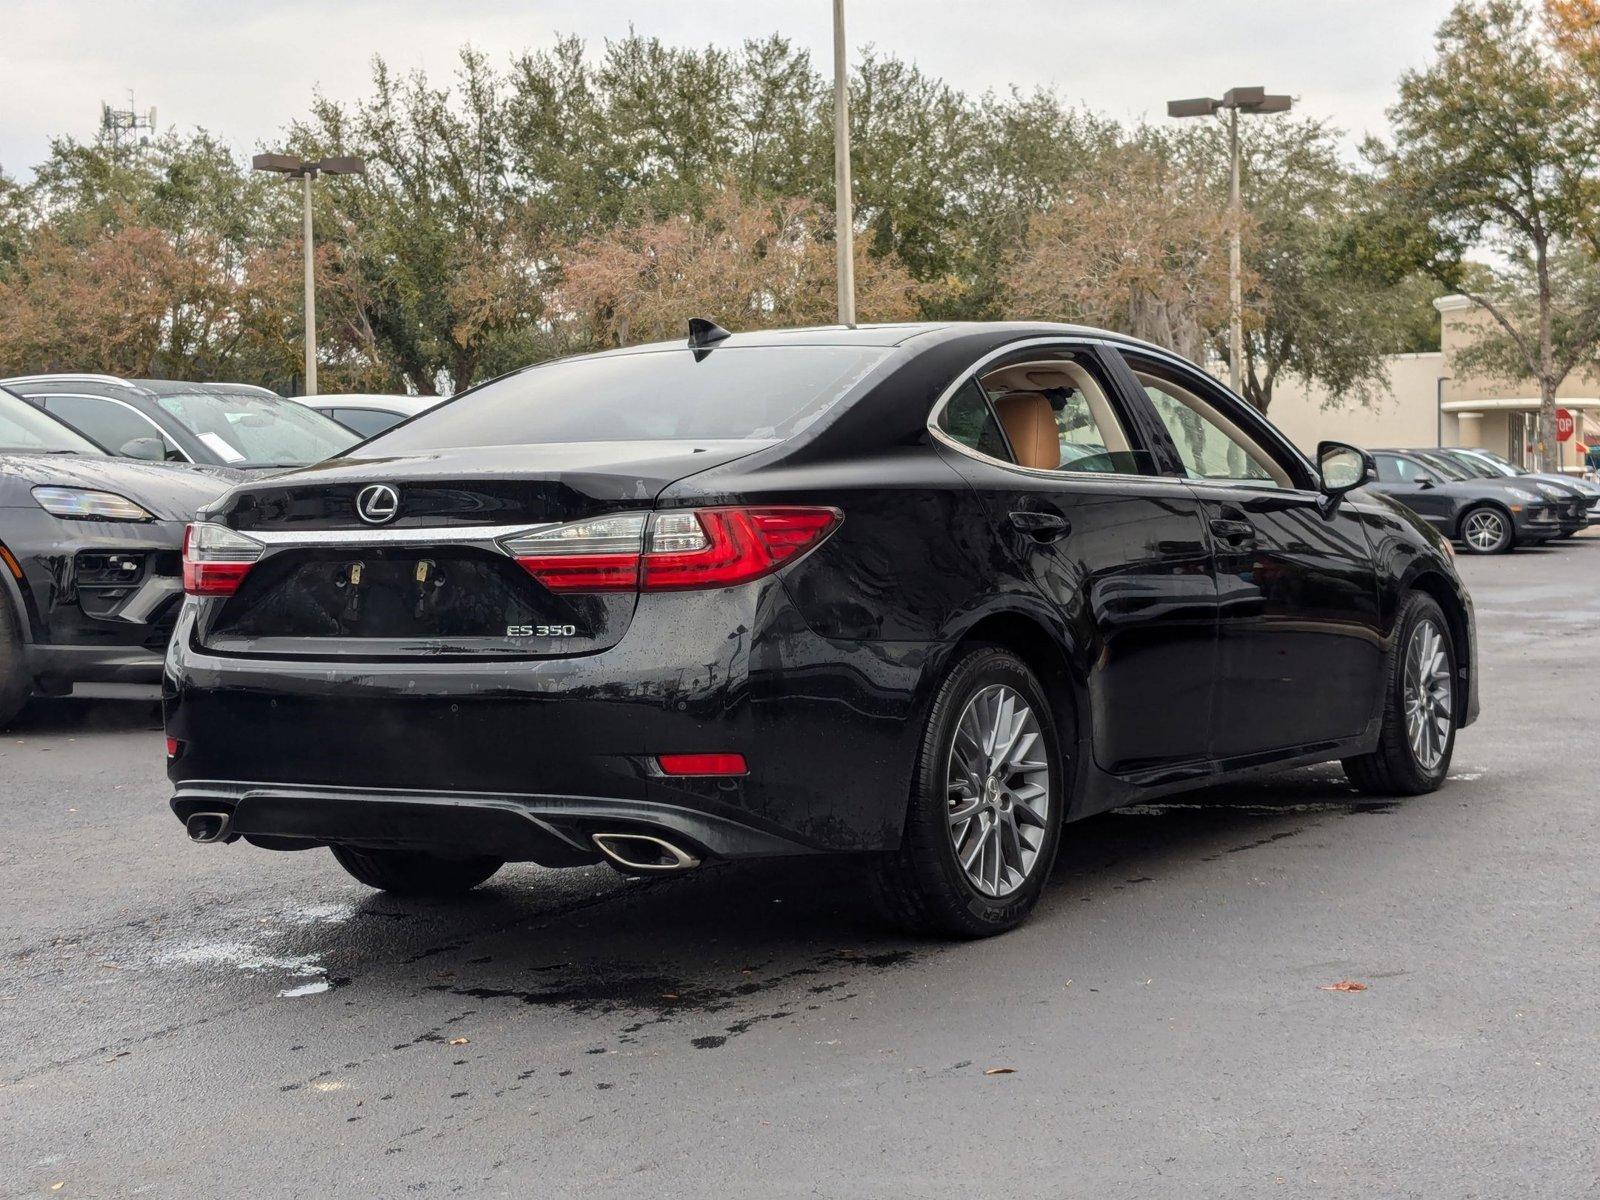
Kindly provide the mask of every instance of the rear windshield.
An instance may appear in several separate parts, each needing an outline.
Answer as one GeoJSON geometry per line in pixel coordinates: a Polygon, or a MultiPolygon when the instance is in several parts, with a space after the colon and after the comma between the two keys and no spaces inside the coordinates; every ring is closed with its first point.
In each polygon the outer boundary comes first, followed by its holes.
{"type": "Polygon", "coordinates": [[[245,466],[300,466],[320,461],[354,445],[361,438],[336,422],[300,404],[256,393],[217,391],[160,395],[155,402],[209,447],[223,463],[245,466]]]}
{"type": "Polygon", "coordinates": [[[888,353],[884,348],[825,346],[779,347],[717,347],[697,361],[689,349],[564,360],[543,365],[478,388],[364,444],[362,454],[399,454],[447,448],[590,441],[784,439],[819,417],[888,353]]]}

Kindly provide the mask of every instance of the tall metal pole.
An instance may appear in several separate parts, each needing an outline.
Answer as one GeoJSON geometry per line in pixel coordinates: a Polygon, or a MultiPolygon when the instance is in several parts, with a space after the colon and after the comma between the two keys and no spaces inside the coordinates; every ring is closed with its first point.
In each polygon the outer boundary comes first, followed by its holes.
{"type": "Polygon", "coordinates": [[[1241,232],[1242,218],[1240,149],[1238,130],[1239,113],[1236,106],[1229,109],[1229,126],[1231,169],[1230,188],[1230,210],[1231,228],[1229,261],[1230,279],[1230,387],[1237,394],[1242,394],[1241,387],[1243,352],[1242,313],[1242,263],[1241,232]]]}
{"type": "Polygon", "coordinates": [[[835,136],[836,234],[838,305],[840,323],[848,327],[856,326],[853,256],[853,215],[848,104],[848,58],[844,22],[844,0],[834,0],[835,136]]]}
{"type": "Polygon", "coordinates": [[[302,174],[303,184],[304,319],[305,396],[318,395],[316,337],[312,193],[313,171],[308,169],[302,174]]]}

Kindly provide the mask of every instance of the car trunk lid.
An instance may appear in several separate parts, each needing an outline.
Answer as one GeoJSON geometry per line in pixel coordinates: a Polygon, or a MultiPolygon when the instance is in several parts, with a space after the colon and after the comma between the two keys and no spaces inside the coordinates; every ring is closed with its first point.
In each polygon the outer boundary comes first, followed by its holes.
{"type": "Polygon", "coordinates": [[[762,441],[730,442],[605,442],[471,449],[385,459],[341,459],[236,489],[205,517],[262,543],[264,550],[233,594],[206,602],[199,629],[202,644],[221,653],[341,658],[472,657],[561,657],[605,650],[622,638],[636,606],[636,592],[552,592],[521,567],[500,543],[521,532],[630,512],[648,512],[666,485],[769,445],[762,441]]]}

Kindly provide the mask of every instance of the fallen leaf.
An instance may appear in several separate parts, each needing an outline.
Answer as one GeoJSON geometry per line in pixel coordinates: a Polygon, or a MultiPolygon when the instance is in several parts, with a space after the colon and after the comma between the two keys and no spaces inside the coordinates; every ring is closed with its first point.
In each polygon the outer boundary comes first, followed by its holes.
{"type": "Polygon", "coordinates": [[[1331,984],[1319,985],[1319,990],[1338,992],[1356,992],[1368,990],[1368,984],[1352,980],[1342,980],[1331,984]]]}
{"type": "Polygon", "coordinates": [[[469,1044],[469,1039],[464,1037],[458,1037],[450,1040],[449,1045],[453,1046],[469,1044]]]}
{"type": "Polygon", "coordinates": [[[988,1076],[1003,1075],[1015,1073],[1015,1069],[1008,1067],[992,1067],[984,1070],[983,1075],[988,1076]]]}

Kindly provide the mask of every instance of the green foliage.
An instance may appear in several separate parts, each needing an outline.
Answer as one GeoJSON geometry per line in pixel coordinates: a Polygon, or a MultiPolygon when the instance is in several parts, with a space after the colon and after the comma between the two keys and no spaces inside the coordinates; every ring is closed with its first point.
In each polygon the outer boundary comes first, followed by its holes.
{"type": "Polygon", "coordinates": [[[1460,0],[1439,29],[1434,63],[1404,76],[1391,115],[1394,145],[1371,142],[1366,151],[1381,173],[1382,192],[1365,219],[1359,242],[1365,262],[1378,271],[1420,270],[1440,283],[1463,289],[1494,323],[1463,363],[1494,364],[1504,378],[1532,379],[1540,389],[1542,452],[1554,455],[1555,391],[1574,367],[1593,358],[1600,339],[1600,296],[1592,286],[1597,243],[1594,206],[1600,161],[1600,108],[1594,58],[1564,40],[1572,33],[1559,20],[1543,24],[1521,0],[1460,0]],[[1488,252],[1489,267],[1467,262],[1473,252],[1488,252]]]}
{"type": "MultiPolygon", "coordinates": [[[[366,177],[324,177],[315,184],[320,364],[326,388],[451,390],[530,361],[615,340],[621,329],[668,328],[675,299],[647,268],[652,246],[721,247],[731,212],[757,229],[761,211],[781,214],[785,253],[768,261],[804,265],[804,288],[787,279],[765,286],[735,261],[680,269],[704,304],[728,287],[728,319],[769,295],[793,296],[784,312],[822,312],[833,233],[832,86],[807,53],[777,34],[732,48],[684,48],[633,34],[592,47],[573,37],[498,64],[468,47],[448,82],[374,63],[366,96],[347,104],[317,96],[306,115],[264,146],[302,155],[359,154],[369,163],[366,177]],[[630,301],[614,298],[631,270],[644,283],[630,301]],[[573,311],[574,298],[604,296],[606,311],[573,311]]],[[[883,312],[908,304],[929,319],[990,319],[1030,312],[1104,321],[1149,334],[1198,357],[1216,353],[1225,319],[1216,302],[1226,181],[1226,150],[1214,123],[1125,128],[1043,91],[964,94],[904,59],[867,51],[850,78],[853,162],[862,280],[891,281],[873,302],[883,312]],[[1119,248],[1114,260],[1093,252],[1102,232],[1119,248]],[[1098,221],[1092,238],[1074,222],[1098,221]]],[[[26,189],[0,182],[0,284],[25,310],[17,321],[0,315],[0,358],[20,370],[48,363],[85,368],[137,360],[289,387],[298,371],[300,194],[296,183],[251,172],[214,136],[169,133],[137,149],[61,138],[26,189]],[[135,342],[69,320],[76,303],[104,303],[112,265],[143,300],[135,342]],[[71,276],[55,291],[38,285],[49,272],[71,276]]],[[[1417,245],[1467,247],[1469,228],[1419,229],[1411,216],[1396,222],[1335,149],[1334,134],[1313,122],[1250,120],[1246,132],[1249,397],[1265,408],[1279,379],[1297,373],[1358,397],[1381,378],[1381,355],[1427,341],[1434,314],[1419,290],[1417,245]]]]}

